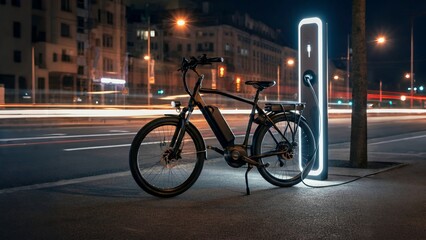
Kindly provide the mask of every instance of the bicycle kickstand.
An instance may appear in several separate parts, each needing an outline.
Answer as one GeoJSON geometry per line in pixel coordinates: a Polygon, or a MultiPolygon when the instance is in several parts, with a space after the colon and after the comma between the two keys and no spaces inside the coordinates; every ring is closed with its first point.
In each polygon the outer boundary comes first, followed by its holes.
{"type": "Polygon", "coordinates": [[[249,171],[253,168],[253,165],[249,164],[248,163],[248,167],[247,170],[245,174],[246,190],[247,195],[250,195],[250,191],[248,183],[248,175],[249,171]]]}

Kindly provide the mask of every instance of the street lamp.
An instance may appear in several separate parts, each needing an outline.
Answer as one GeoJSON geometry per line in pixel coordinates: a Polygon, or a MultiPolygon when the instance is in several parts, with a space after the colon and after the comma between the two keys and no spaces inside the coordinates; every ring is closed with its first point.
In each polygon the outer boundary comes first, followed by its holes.
{"type": "Polygon", "coordinates": [[[181,27],[182,25],[183,27],[186,23],[186,20],[182,18],[178,18],[180,19],[177,19],[176,24],[181,27]]]}
{"type": "Polygon", "coordinates": [[[424,12],[416,15],[412,15],[410,19],[411,35],[411,42],[410,61],[410,79],[411,83],[410,100],[410,108],[413,108],[413,98],[414,93],[413,89],[414,85],[414,18],[419,16],[423,16],[426,15],[426,13],[424,12]]]}
{"type": "MultiPolygon", "coordinates": [[[[153,62],[151,55],[151,37],[155,37],[155,32],[151,30],[151,26],[150,17],[149,15],[147,18],[147,46],[147,55],[144,56],[144,60],[148,61],[147,62],[147,104],[151,106],[151,84],[155,84],[155,80],[153,75],[151,71],[153,70],[151,66],[152,60],[153,62]]],[[[183,18],[180,18],[176,19],[175,24],[180,27],[182,27],[186,25],[186,20],[183,18]]]]}
{"type": "MultiPolygon", "coordinates": [[[[295,63],[295,60],[292,58],[288,58],[286,62],[286,64],[284,64],[284,75],[283,73],[284,80],[286,79],[287,75],[287,67],[293,67],[295,63]]],[[[280,80],[281,76],[280,75],[280,65],[278,65],[277,68],[277,100],[280,101],[280,84],[281,86],[280,80]]]]}
{"type": "MultiPolygon", "coordinates": [[[[333,98],[332,99],[333,95],[333,82],[331,79],[329,82],[330,87],[329,85],[329,101],[331,102],[333,98]]],[[[340,79],[344,80],[344,78],[340,78],[339,75],[335,74],[333,77],[334,80],[336,81],[340,79]]]]}
{"type": "Polygon", "coordinates": [[[410,79],[411,84],[410,95],[410,108],[413,108],[413,97],[414,93],[413,89],[414,81],[413,71],[414,65],[413,67],[414,57],[413,58],[414,50],[414,44],[413,35],[414,37],[413,30],[414,30],[413,26],[414,20],[414,16],[412,16],[411,19],[411,41],[410,66],[410,79]]]}
{"type": "MultiPolygon", "coordinates": [[[[386,40],[385,36],[380,36],[376,38],[375,42],[379,45],[383,45],[385,44],[387,40],[386,40]]],[[[382,80],[380,80],[379,83],[379,107],[381,107],[382,99],[382,80]]]]}
{"type": "Polygon", "coordinates": [[[151,31],[150,20],[150,16],[148,16],[148,21],[147,40],[147,55],[143,57],[146,61],[147,59],[147,105],[149,106],[151,103],[150,99],[151,97],[151,81],[150,79],[151,75],[150,71],[151,65],[150,67],[151,57],[151,52],[150,54],[151,46],[151,31]]]}
{"type": "Polygon", "coordinates": [[[384,44],[386,42],[386,38],[383,36],[379,36],[376,40],[377,43],[380,44],[384,44]]]}

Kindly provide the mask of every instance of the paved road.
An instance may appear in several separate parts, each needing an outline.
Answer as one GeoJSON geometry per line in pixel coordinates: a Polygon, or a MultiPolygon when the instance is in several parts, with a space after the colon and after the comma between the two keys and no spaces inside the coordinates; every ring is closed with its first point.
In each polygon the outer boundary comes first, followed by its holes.
{"type": "MultiPolygon", "coordinates": [[[[327,188],[310,188],[300,184],[294,187],[282,189],[274,187],[265,181],[253,170],[250,175],[251,196],[245,196],[244,169],[229,168],[221,159],[209,159],[197,183],[184,194],[172,199],[159,199],[146,194],[139,189],[123,166],[117,165],[118,157],[125,153],[127,149],[113,148],[107,151],[87,151],[66,157],[62,154],[58,157],[55,152],[72,146],[99,145],[104,137],[85,138],[71,138],[79,141],[53,144],[46,139],[30,140],[15,143],[35,144],[20,147],[21,155],[35,158],[15,158],[15,167],[1,168],[1,177],[10,172],[23,179],[64,168],[60,174],[68,174],[80,165],[95,158],[104,166],[118,166],[118,171],[96,172],[92,174],[70,174],[71,178],[30,185],[25,184],[0,190],[0,239],[344,239],[426,239],[425,203],[426,195],[426,152],[424,148],[426,141],[425,120],[394,120],[374,118],[370,120],[369,158],[371,162],[381,162],[368,169],[352,169],[341,167],[331,167],[328,181],[306,181],[318,186],[345,182],[367,174],[379,173],[346,185],[327,188]],[[24,160],[33,162],[35,166],[45,161],[55,163],[51,167],[47,164],[29,169],[20,175],[19,171],[28,164],[24,160]],[[404,165],[389,165],[382,162],[403,163],[404,165]]],[[[348,160],[348,121],[339,119],[332,122],[329,154],[331,160],[348,160]]],[[[69,134],[92,134],[97,131],[104,132],[105,128],[74,128],[69,134]]],[[[31,132],[33,137],[40,133],[55,136],[56,129],[43,129],[31,132]]],[[[2,167],[5,154],[15,148],[0,148],[2,167]]],[[[30,138],[29,132],[23,131],[15,134],[19,138],[30,138]]],[[[124,138],[114,139],[114,144],[128,141],[124,138]]],[[[2,129],[2,134],[14,132],[2,129]]],[[[131,133],[134,126],[126,126],[131,133]]]]}

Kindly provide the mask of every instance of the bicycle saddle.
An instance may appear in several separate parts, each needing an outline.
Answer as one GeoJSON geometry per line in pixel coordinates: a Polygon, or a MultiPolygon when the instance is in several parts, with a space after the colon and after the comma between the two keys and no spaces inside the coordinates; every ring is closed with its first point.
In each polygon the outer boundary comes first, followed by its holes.
{"type": "Polygon", "coordinates": [[[247,85],[251,85],[255,87],[257,89],[258,89],[262,90],[267,88],[270,87],[274,86],[277,83],[274,81],[246,81],[245,84],[247,85]]]}

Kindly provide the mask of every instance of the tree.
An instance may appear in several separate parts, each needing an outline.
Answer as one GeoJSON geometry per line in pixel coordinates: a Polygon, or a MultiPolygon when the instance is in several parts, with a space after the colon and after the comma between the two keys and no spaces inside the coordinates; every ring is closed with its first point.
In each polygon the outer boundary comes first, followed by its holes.
{"type": "Polygon", "coordinates": [[[367,158],[367,83],[367,55],[366,48],[365,27],[366,5],[366,0],[353,0],[352,5],[352,46],[353,52],[352,75],[352,101],[351,132],[350,157],[350,164],[354,167],[366,168],[368,159],[367,158]]]}

